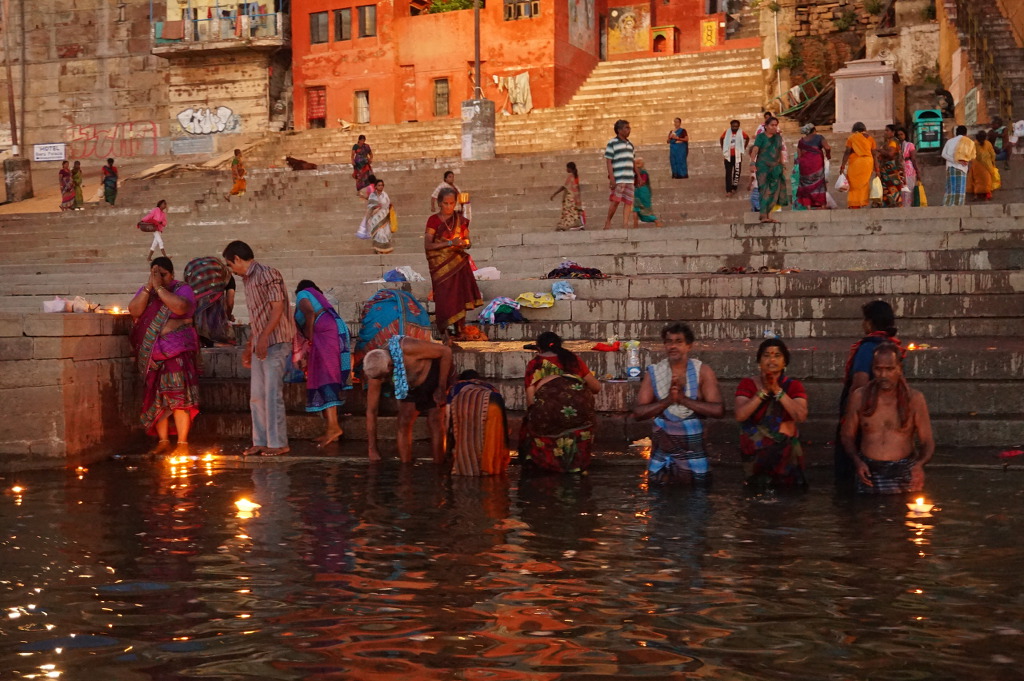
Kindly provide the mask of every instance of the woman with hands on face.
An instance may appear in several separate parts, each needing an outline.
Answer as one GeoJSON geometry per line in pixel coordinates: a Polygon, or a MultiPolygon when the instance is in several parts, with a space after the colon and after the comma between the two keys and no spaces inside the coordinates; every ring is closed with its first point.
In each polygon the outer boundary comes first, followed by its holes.
{"type": "Polygon", "coordinates": [[[135,322],[130,338],[145,385],[140,419],[149,434],[158,436],[159,442],[153,453],[164,453],[171,449],[169,437],[176,432],[179,448],[187,448],[190,425],[199,411],[197,356],[200,342],[193,324],[195,297],[189,285],[175,279],[172,261],[164,256],[152,260],[148,280],[136,293],[128,307],[135,322]]]}
{"type": "Polygon", "coordinates": [[[760,490],[772,487],[806,487],[803,456],[797,425],[806,420],[808,412],[807,395],[801,382],[784,374],[791,356],[783,340],[772,338],[761,343],[756,356],[759,372],[758,377],[742,379],[736,390],[734,413],[741,429],[740,440],[741,456],[748,486],[760,490]]]}

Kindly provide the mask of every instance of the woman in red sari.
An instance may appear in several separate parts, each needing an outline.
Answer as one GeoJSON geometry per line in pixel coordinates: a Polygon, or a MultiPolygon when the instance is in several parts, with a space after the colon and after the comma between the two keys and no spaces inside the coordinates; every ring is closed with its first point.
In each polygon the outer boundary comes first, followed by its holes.
{"type": "Polygon", "coordinates": [[[195,305],[194,293],[188,285],[174,279],[173,263],[166,256],[152,260],[149,279],[137,292],[127,308],[135,321],[130,338],[137,355],[137,365],[144,381],[144,392],[140,418],[148,434],[159,436],[159,442],[153,453],[164,453],[171,449],[169,436],[176,431],[179,448],[187,448],[188,436],[192,422],[199,411],[197,362],[199,343],[193,320],[195,305]]]}
{"type": "Polygon", "coordinates": [[[59,172],[59,178],[61,197],[60,207],[61,211],[73,210],[75,206],[75,190],[72,173],[69,167],[69,162],[65,160],[62,164],[61,170],[59,172]]]}
{"type": "Polygon", "coordinates": [[[448,327],[455,326],[455,339],[466,340],[465,319],[467,311],[482,306],[484,302],[474,276],[468,250],[471,245],[468,229],[470,221],[455,211],[458,198],[454,189],[442,189],[438,194],[439,212],[428,219],[424,239],[426,255],[432,283],[435,306],[435,323],[441,334],[448,337],[448,327]]]}

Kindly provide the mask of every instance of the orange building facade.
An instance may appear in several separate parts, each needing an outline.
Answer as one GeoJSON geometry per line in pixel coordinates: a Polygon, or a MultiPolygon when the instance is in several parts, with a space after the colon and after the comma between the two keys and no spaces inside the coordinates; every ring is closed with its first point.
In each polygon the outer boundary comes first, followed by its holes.
{"type": "MultiPolygon", "coordinates": [[[[460,116],[460,102],[473,98],[474,10],[422,13],[430,0],[292,0],[292,32],[295,128],[338,127],[342,122],[385,124],[460,116]]],[[[716,11],[719,0],[660,0],[627,6],[620,0],[487,0],[480,14],[482,95],[509,111],[508,79],[527,74],[533,109],[565,105],[600,61],[718,48],[724,37],[725,15],[716,11]]]]}

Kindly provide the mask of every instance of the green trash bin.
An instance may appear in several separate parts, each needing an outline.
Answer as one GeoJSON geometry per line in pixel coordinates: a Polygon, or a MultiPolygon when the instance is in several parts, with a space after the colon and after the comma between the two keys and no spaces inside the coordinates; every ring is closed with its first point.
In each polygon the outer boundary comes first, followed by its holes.
{"type": "Polygon", "coordinates": [[[936,109],[915,111],[913,115],[914,141],[918,151],[931,150],[940,150],[945,142],[944,137],[942,112],[936,109]]]}

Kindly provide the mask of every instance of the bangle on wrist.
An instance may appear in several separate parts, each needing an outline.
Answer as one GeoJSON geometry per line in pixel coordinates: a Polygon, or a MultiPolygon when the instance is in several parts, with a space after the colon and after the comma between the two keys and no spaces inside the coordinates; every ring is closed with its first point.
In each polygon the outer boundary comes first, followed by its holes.
{"type": "Polygon", "coordinates": [[[757,394],[758,399],[762,400],[763,401],[767,399],[768,399],[768,393],[764,390],[760,390],[757,394]]]}

